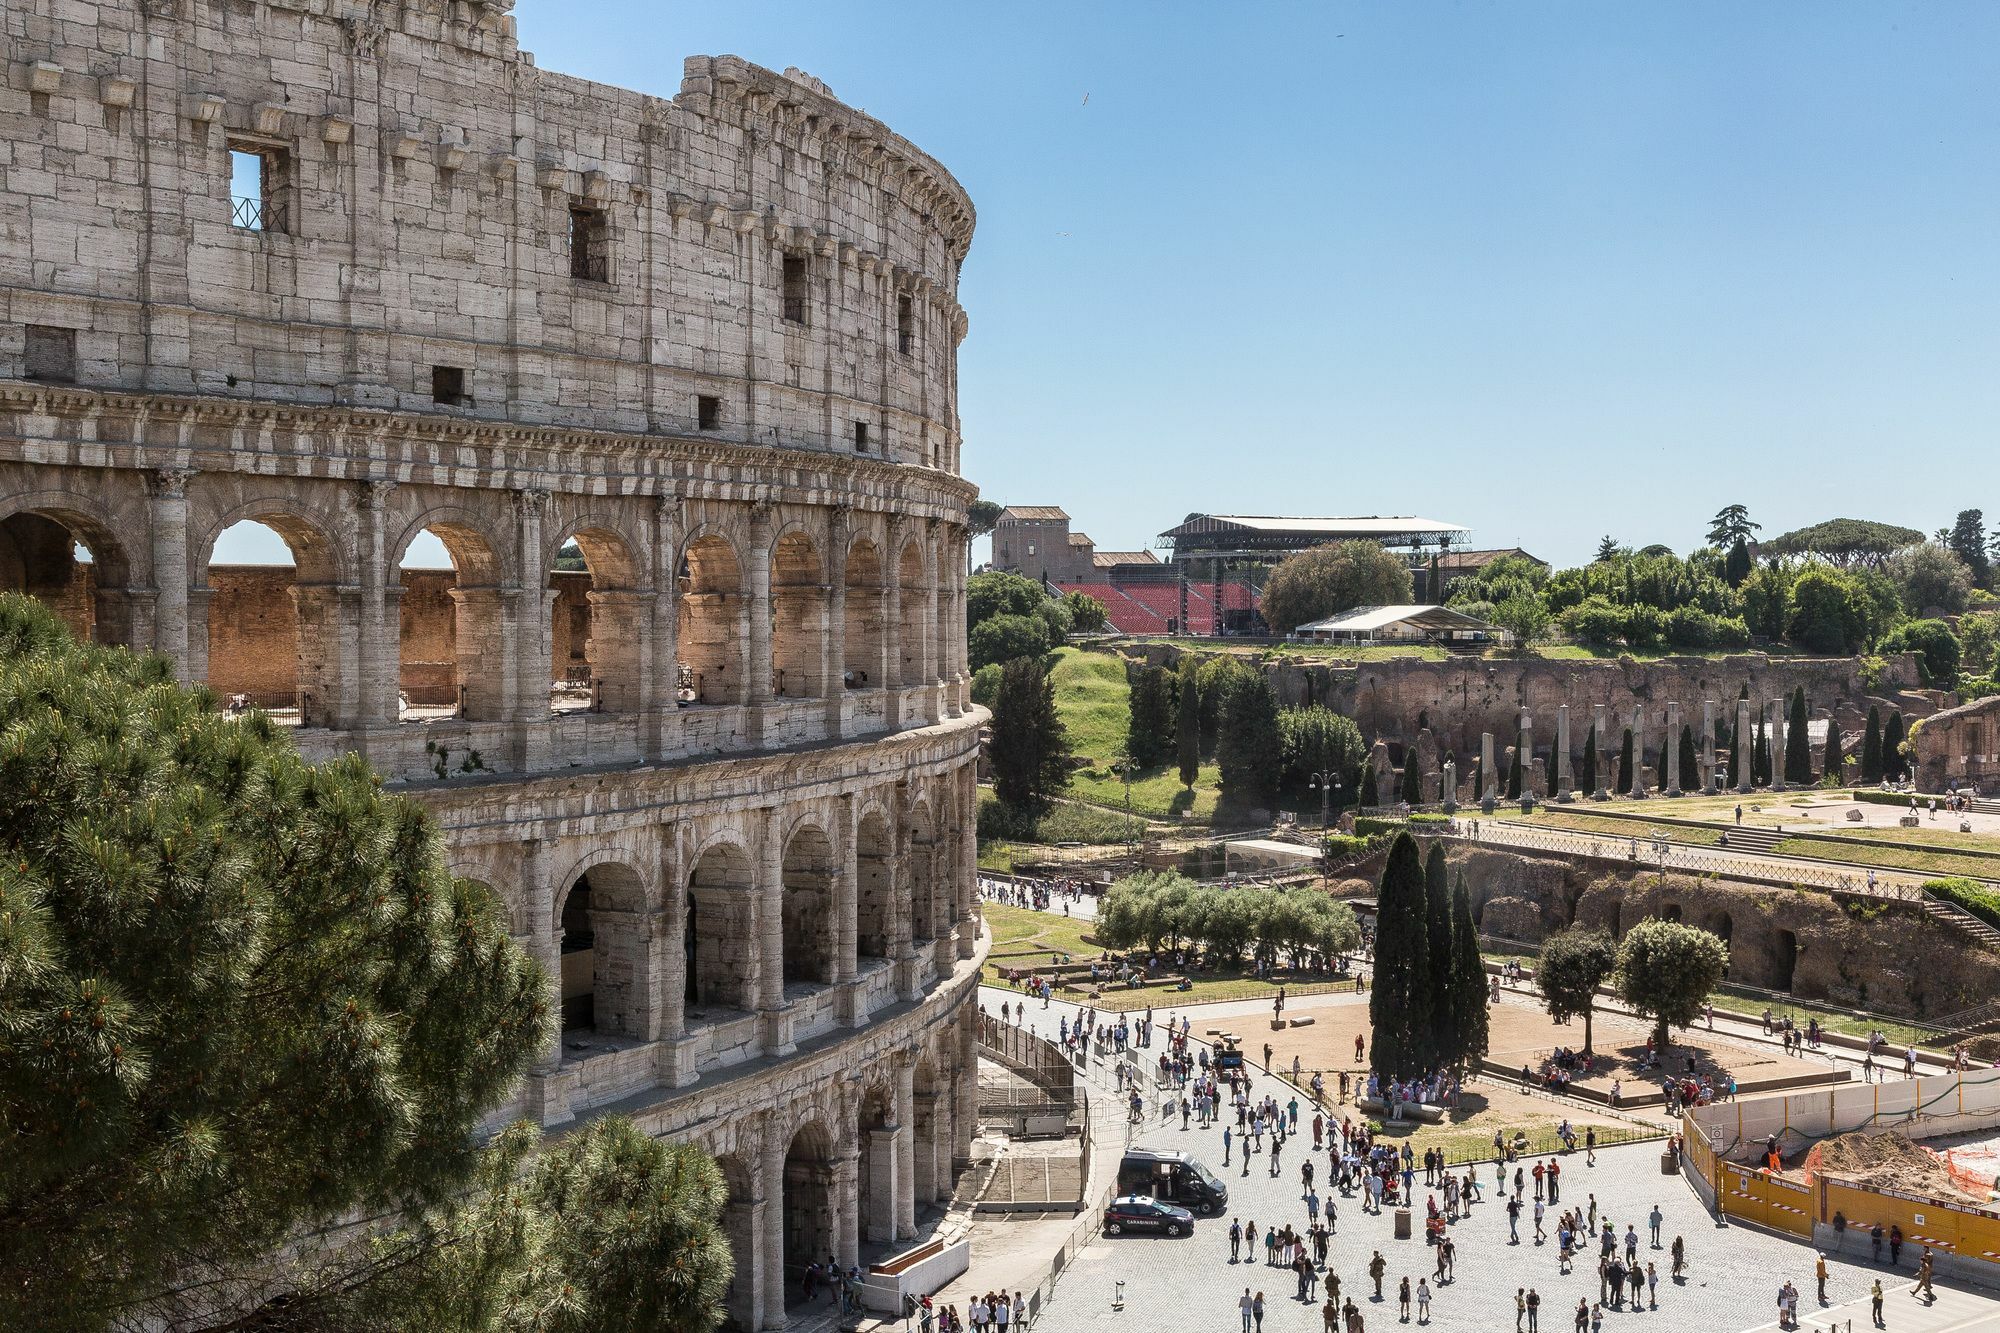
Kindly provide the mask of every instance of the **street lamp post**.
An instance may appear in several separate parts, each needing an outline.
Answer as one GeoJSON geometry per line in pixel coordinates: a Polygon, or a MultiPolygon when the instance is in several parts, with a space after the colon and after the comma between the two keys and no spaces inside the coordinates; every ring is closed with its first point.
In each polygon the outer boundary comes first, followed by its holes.
{"type": "Polygon", "coordinates": [[[1125,799],[1125,829],[1128,857],[1133,856],[1133,827],[1131,793],[1132,763],[1128,757],[1120,759],[1114,763],[1113,769],[1123,780],[1125,799]]]}
{"type": "Polygon", "coordinates": [[[1309,776],[1309,789],[1319,791],[1322,804],[1322,847],[1323,869],[1329,872],[1331,867],[1330,846],[1330,806],[1337,808],[1342,785],[1339,774],[1333,769],[1313,771],[1309,776]]]}

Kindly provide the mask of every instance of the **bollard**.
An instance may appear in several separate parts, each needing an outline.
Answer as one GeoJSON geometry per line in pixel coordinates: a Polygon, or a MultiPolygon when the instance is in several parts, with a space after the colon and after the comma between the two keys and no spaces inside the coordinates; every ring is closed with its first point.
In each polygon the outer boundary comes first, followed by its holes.
{"type": "Polygon", "coordinates": [[[1112,1305],[1113,1310],[1122,1310],[1124,1306],[1124,1299],[1123,1290],[1126,1283],[1121,1279],[1116,1281],[1114,1299],[1112,1305]]]}

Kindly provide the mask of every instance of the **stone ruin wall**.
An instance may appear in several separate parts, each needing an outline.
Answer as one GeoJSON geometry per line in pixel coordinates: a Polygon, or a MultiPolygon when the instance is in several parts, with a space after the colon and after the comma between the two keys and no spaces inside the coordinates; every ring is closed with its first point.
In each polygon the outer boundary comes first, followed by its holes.
{"type": "Polygon", "coordinates": [[[1916,778],[1919,789],[1931,793],[1969,786],[1984,795],[2000,795],[2000,695],[1934,715],[1914,727],[1913,739],[1916,755],[1916,778]]]}
{"type": "Polygon", "coordinates": [[[1962,1010],[2000,993],[2000,956],[1972,945],[1965,936],[1908,903],[1861,901],[1820,892],[1651,871],[1622,871],[1589,862],[1486,849],[1452,848],[1448,855],[1454,874],[1462,871],[1482,934],[1537,944],[1550,933],[1572,925],[1602,927],[1617,936],[1647,917],[1664,916],[1715,931],[1729,942],[1730,981],[1793,993],[1800,998],[1931,1019],[1962,1010]]]}

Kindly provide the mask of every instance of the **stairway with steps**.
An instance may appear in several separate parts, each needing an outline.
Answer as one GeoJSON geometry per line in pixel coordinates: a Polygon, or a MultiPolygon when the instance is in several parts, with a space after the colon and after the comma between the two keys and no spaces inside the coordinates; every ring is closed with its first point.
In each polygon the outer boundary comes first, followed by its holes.
{"type": "Polygon", "coordinates": [[[1730,828],[1726,832],[1728,850],[1737,851],[1772,853],[1788,835],[1773,829],[1742,826],[1730,828]]]}
{"type": "Polygon", "coordinates": [[[1992,815],[2000,815],[2000,799],[1974,798],[1970,803],[1971,812],[1992,815]]]}
{"type": "Polygon", "coordinates": [[[2000,930],[1973,914],[1951,903],[1925,893],[1919,900],[1924,911],[1932,917],[1953,927],[1989,948],[2000,950],[2000,930]]]}

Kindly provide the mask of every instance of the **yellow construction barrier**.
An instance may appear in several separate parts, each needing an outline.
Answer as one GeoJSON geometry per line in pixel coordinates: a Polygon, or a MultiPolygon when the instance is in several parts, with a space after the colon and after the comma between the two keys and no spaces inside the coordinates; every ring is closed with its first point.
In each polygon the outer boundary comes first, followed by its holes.
{"type": "Polygon", "coordinates": [[[1805,1186],[1733,1163],[1722,1163],[1718,1198],[1723,1212],[1733,1218],[1810,1239],[1816,1212],[1812,1190],[1805,1186]]]}

